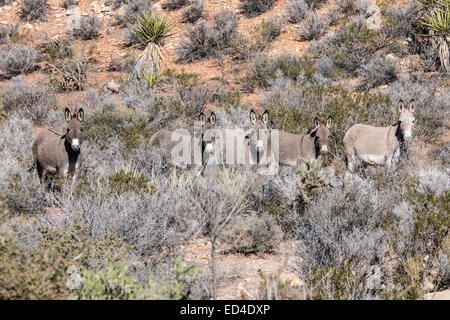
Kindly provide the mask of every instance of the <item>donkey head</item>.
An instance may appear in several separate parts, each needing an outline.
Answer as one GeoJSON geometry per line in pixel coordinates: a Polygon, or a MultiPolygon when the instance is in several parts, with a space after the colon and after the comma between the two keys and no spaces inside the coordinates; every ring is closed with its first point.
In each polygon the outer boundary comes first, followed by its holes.
{"type": "Polygon", "coordinates": [[[216,116],[214,112],[212,112],[207,119],[202,111],[199,116],[200,121],[202,126],[202,154],[204,159],[209,158],[214,152],[214,147],[216,140],[216,136],[212,129],[216,126],[216,116]]]}
{"type": "Polygon", "coordinates": [[[69,108],[65,108],[65,116],[67,123],[68,121],[67,127],[66,138],[67,142],[71,145],[71,148],[75,151],[79,151],[82,141],[82,136],[83,126],[82,122],[84,118],[84,112],[82,108],[79,108],[75,115],[70,112],[69,108]]]}
{"type": "Polygon", "coordinates": [[[248,138],[251,147],[256,149],[259,154],[264,154],[265,150],[264,137],[264,132],[267,128],[269,121],[269,114],[266,109],[261,115],[256,114],[256,113],[252,108],[249,115],[252,126],[248,132],[247,130],[246,138],[248,138]]]}
{"type": "Polygon", "coordinates": [[[331,117],[329,117],[326,122],[327,123],[321,123],[316,117],[314,120],[314,130],[311,134],[312,137],[314,137],[315,146],[317,151],[324,154],[328,153],[328,141],[331,134],[330,130],[329,130],[331,126],[331,117]]]}
{"type": "Polygon", "coordinates": [[[411,140],[414,127],[415,119],[414,114],[415,108],[415,104],[414,100],[412,100],[409,105],[409,109],[405,107],[403,101],[400,101],[399,110],[400,114],[399,117],[399,121],[400,129],[402,133],[404,139],[407,141],[411,140]]]}

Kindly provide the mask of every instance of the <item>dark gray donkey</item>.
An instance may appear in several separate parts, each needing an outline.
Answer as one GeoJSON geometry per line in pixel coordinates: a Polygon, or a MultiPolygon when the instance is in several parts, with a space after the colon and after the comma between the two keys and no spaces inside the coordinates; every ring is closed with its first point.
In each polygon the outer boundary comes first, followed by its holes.
{"type": "MultiPolygon", "coordinates": [[[[32,150],[34,159],[34,163],[30,171],[36,168],[41,184],[47,173],[58,173],[61,178],[65,178],[69,172],[75,172],[80,168],[82,159],[80,146],[82,142],[82,136],[84,113],[83,109],[79,108],[73,115],[67,107],[65,110],[65,116],[67,123],[67,132],[63,135],[59,134],[49,129],[45,129],[38,134],[32,145],[32,150]]],[[[75,173],[73,177],[75,180],[75,173]]]]}

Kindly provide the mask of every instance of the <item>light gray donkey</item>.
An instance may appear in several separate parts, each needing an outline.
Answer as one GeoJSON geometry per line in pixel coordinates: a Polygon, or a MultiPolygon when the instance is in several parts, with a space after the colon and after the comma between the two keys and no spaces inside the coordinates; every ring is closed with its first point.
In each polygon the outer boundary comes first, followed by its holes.
{"type": "Polygon", "coordinates": [[[403,101],[400,101],[399,110],[399,119],[395,124],[385,127],[378,127],[361,124],[354,124],[346,133],[343,140],[345,151],[347,155],[347,162],[349,171],[354,172],[355,166],[358,159],[366,164],[377,165],[384,165],[389,170],[393,165],[397,163],[402,152],[405,148],[408,141],[411,140],[414,128],[415,116],[414,118],[415,102],[411,101],[408,108],[405,107],[403,101]]]}

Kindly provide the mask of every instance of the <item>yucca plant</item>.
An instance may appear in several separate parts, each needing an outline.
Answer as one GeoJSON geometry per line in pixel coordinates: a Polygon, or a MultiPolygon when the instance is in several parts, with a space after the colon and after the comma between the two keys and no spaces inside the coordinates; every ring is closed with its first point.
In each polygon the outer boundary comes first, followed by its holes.
{"type": "Polygon", "coordinates": [[[146,82],[149,88],[153,88],[157,86],[161,82],[162,78],[160,75],[154,72],[145,72],[141,74],[140,78],[146,82]]]}
{"type": "Polygon", "coordinates": [[[420,21],[422,25],[426,27],[430,32],[435,41],[436,46],[438,47],[440,60],[442,67],[448,72],[450,72],[449,50],[450,34],[450,0],[420,0],[426,7],[426,12],[420,21]]]}
{"type": "Polygon", "coordinates": [[[161,62],[164,62],[164,57],[161,48],[167,38],[173,35],[172,31],[173,23],[168,18],[159,16],[153,12],[149,15],[143,12],[141,12],[139,16],[134,16],[135,24],[128,23],[128,26],[138,35],[141,40],[138,44],[134,45],[135,47],[145,45],[145,49],[139,58],[136,67],[138,74],[143,74],[148,73],[159,74],[161,62]]]}

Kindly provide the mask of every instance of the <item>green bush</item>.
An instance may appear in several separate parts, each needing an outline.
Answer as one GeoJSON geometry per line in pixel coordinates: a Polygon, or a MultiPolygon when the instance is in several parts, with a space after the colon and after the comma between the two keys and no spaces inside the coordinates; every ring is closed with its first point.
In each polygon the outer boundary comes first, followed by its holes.
{"type": "Polygon", "coordinates": [[[313,61],[306,56],[296,56],[287,54],[283,54],[274,58],[268,57],[265,53],[256,57],[249,65],[245,77],[245,85],[248,89],[261,88],[265,88],[269,86],[271,82],[277,78],[277,71],[279,71],[286,77],[296,82],[300,76],[304,77],[306,81],[312,81],[313,75],[316,73],[317,69],[313,61]]]}
{"type": "Polygon", "coordinates": [[[180,259],[174,259],[171,273],[157,279],[153,274],[150,273],[148,283],[140,282],[133,276],[129,273],[127,265],[123,262],[110,265],[105,270],[99,271],[85,270],[81,271],[82,285],[78,293],[78,299],[110,300],[127,299],[165,300],[172,299],[189,299],[192,287],[202,272],[202,270],[194,266],[185,266],[180,259]]]}

